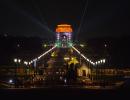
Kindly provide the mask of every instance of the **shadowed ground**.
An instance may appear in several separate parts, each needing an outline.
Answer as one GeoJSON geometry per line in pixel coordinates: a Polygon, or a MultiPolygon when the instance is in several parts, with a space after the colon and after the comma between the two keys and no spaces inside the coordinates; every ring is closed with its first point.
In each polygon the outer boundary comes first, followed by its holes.
{"type": "Polygon", "coordinates": [[[0,97],[7,98],[16,99],[18,100],[19,98],[22,99],[36,99],[40,98],[44,100],[44,98],[49,99],[61,99],[59,100],[66,99],[71,99],[69,98],[78,99],[88,98],[93,99],[105,99],[103,100],[108,99],[112,99],[110,100],[117,98],[122,99],[129,98],[130,96],[130,89],[124,89],[108,90],[93,90],[81,88],[62,88],[55,87],[51,88],[37,88],[29,89],[31,88],[21,89],[23,88],[19,89],[0,89],[0,97]]]}

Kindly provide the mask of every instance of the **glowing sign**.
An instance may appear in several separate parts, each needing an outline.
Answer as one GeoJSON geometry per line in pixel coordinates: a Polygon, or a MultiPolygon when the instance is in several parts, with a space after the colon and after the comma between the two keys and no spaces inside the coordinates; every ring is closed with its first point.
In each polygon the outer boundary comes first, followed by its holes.
{"type": "Polygon", "coordinates": [[[71,25],[65,24],[59,24],[61,25],[57,25],[56,32],[58,33],[63,32],[67,32],[71,33],[72,31],[71,25]]]}

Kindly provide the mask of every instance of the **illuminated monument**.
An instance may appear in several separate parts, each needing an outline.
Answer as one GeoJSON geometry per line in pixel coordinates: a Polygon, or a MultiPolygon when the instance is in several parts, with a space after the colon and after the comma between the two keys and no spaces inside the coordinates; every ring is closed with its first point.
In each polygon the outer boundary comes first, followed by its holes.
{"type": "Polygon", "coordinates": [[[59,24],[61,25],[57,25],[56,32],[56,44],[58,48],[68,48],[72,46],[72,29],[71,25],[65,24],[59,24]]]}

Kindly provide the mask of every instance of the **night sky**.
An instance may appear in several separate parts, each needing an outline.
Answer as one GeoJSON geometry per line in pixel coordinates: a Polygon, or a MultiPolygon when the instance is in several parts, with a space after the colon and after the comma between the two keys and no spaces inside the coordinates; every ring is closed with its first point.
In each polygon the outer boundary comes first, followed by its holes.
{"type": "Polygon", "coordinates": [[[129,29],[129,9],[129,5],[128,0],[88,0],[88,3],[87,0],[0,0],[0,30],[0,34],[7,34],[15,36],[27,36],[29,37],[34,36],[38,36],[42,38],[53,38],[56,26],[58,24],[64,23],[71,24],[74,30],[74,36],[80,38],[84,37],[87,38],[99,37],[110,36],[116,36],[129,35],[130,30],[129,29]],[[81,27],[79,28],[80,24],[81,22],[81,27]],[[78,29],[80,29],[79,31],[78,33],[78,29]]]}

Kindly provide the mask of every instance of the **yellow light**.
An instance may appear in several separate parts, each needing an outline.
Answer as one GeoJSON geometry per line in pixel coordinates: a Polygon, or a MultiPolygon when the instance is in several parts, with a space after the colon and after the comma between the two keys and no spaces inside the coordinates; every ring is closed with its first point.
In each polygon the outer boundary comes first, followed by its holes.
{"type": "Polygon", "coordinates": [[[57,52],[52,52],[51,56],[53,57],[57,56],[56,53],[57,52]]]}
{"type": "Polygon", "coordinates": [[[67,57],[64,57],[64,60],[69,60],[71,58],[67,57]]]}
{"type": "Polygon", "coordinates": [[[45,49],[47,46],[45,43],[44,45],[45,49]]]}
{"type": "Polygon", "coordinates": [[[71,60],[74,60],[74,57],[72,57],[71,60]]]}
{"type": "Polygon", "coordinates": [[[81,47],[84,47],[86,45],[80,44],[81,47]]]}
{"type": "Polygon", "coordinates": [[[79,63],[77,59],[75,58],[77,57],[72,57],[70,62],[68,63],[71,64],[71,63],[75,64],[79,63]]]}

